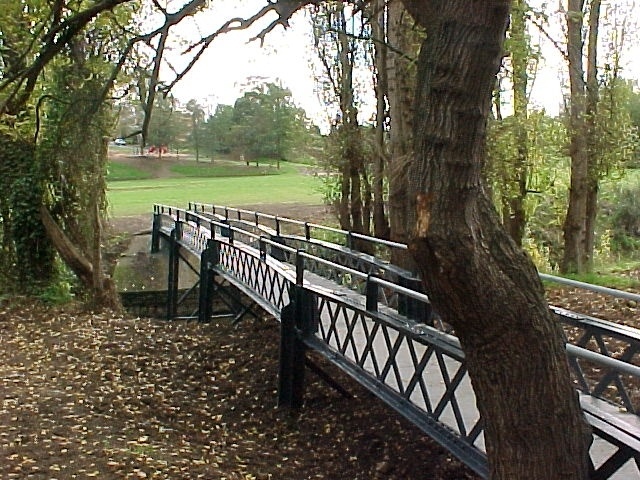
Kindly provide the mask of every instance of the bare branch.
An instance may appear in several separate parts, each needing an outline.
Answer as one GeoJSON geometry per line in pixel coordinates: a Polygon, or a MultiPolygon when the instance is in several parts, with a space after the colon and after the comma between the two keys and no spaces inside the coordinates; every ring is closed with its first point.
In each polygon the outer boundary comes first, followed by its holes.
{"type": "Polygon", "coordinates": [[[548,39],[563,58],[564,60],[568,62],[568,54],[564,48],[563,48],[562,44],[553,38],[551,36],[548,32],[540,22],[532,18],[530,20],[533,25],[548,39]]]}
{"type": "Polygon", "coordinates": [[[189,63],[167,86],[166,91],[170,90],[190,71],[213,41],[221,35],[229,32],[247,30],[257,22],[271,12],[276,12],[279,16],[275,19],[255,36],[250,39],[250,41],[260,40],[262,46],[266,35],[273,31],[279,24],[285,29],[289,27],[289,21],[293,14],[304,7],[321,3],[324,0],[315,0],[299,1],[283,0],[277,1],[269,0],[267,5],[263,6],[257,13],[248,18],[236,17],[227,21],[216,31],[204,37],[200,40],[187,48],[183,53],[188,54],[196,51],[189,63]]]}

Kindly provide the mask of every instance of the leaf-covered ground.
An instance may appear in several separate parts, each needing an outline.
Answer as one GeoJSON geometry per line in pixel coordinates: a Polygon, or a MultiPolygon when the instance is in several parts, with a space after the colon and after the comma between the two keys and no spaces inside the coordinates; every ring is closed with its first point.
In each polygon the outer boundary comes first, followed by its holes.
{"type": "Polygon", "coordinates": [[[346,399],[310,373],[304,408],[298,413],[276,408],[278,327],[274,320],[247,321],[234,328],[225,322],[206,324],[140,319],[48,308],[28,302],[0,306],[0,479],[141,478],[176,479],[470,479],[476,477],[425,436],[337,371],[329,370],[355,397],[346,399]]]}
{"type": "MultiPolygon", "coordinates": [[[[273,319],[244,321],[236,329],[225,322],[206,324],[141,319],[44,307],[27,301],[0,306],[0,479],[134,478],[244,480],[362,479],[463,480],[477,477],[409,423],[329,365],[322,366],[355,396],[346,399],[309,372],[304,408],[298,413],[276,408],[278,325],[273,319]]],[[[637,304],[624,301],[605,301],[602,297],[566,289],[555,289],[549,296],[552,303],[606,319],[640,327],[637,304]]],[[[326,214],[325,208],[292,206],[283,212],[280,206],[275,213],[293,218],[315,218],[326,214]]],[[[149,217],[118,219],[117,232],[134,232],[150,227],[149,217]]]]}

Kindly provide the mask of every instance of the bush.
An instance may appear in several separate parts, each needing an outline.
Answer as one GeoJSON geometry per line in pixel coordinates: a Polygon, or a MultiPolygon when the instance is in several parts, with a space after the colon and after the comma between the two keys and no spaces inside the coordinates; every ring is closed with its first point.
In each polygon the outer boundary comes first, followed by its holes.
{"type": "Polygon", "coordinates": [[[640,186],[635,185],[624,187],[620,190],[611,206],[611,213],[610,218],[612,234],[612,250],[618,253],[632,253],[640,249],[640,186]]]}

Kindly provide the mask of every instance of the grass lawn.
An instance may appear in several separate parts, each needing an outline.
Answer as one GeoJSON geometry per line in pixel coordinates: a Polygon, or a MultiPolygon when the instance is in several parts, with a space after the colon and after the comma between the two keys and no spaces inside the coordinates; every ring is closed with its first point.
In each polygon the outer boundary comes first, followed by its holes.
{"type": "Polygon", "coordinates": [[[273,175],[280,175],[296,172],[294,167],[282,161],[280,169],[268,164],[262,164],[256,168],[253,163],[248,167],[243,164],[235,165],[214,165],[202,163],[191,165],[180,164],[172,165],[170,169],[172,172],[185,177],[225,177],[250,176],[273,175]]]}
{"type": "Polygon", "coordinates": [[[141,180],[151,178],[150,174],[144,171],[124,163],[116,162],[109,162],[107,178],[108,182],[130,180],[141,180]]]}
{"type": "Polygon", "coordinates": [[[241,177],[173,178],[146,180],[133,180],[109,182],[108,189],[108,198],[111,215],[117,217],[152,213],[154,203],[161,203],[185,208],[189,201],[195,201],[222,205],[237,206],[252,204],[286,203],[321,204],[320,181],[315,177],[291,172],[278,175],[245,176],[241,177]]]}

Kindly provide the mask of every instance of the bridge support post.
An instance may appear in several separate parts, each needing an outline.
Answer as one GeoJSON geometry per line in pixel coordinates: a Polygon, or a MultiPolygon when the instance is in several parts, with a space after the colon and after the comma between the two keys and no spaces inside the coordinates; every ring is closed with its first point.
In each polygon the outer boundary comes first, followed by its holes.
{"type": "MultiPolygon", "coordinates": [[[[276,260],[282,262],[286,262],[286,256],[284,250],[280,249],[276,247],[272,246],[271,249],[271,256],[276,260]]],[[[270,236],[270,240],[277,244],[286,245],[284,239],[278,234],[270,236]]]]}
{"type": "Polygon", "coordinates": [[[152,225],[151,246],[151,253],[158,253],[160,249],[160,236],[159,231],[161,227],[161,215],[154,212],[152,225]]]}
{"type": "Polygon", "coordinates": [[[181,237],[182,226],[180,222],[176,222],[174,229],[172,230],[170,238],[169,253],[168,283],[167,288],[167,321],[177,316],[178,293],[179,283],[179,263],[180,259],[179,254],[179,245],[178,241],[181,237]]]}
{"type": "Polygon", "coordinates": [[[299,409],[303,403],[305,384],[304,380],[305,368],[306,347],[303,340],[305,336],[313,333],[317,328],[317,309],[315,305],[315,299],[310,292],[299,286],[293,286],[291,291],[293,300],[281,310],[281,326],[279,372],[278,397],[278,406],[299,409]]]}
{"type": "Polygon", "coordinates": [[[219,263],[219,247],[218,242],[212,239],[208,239],[206,249],[201,253],[200,274],[200,282],[198,320],[200,322],[209,322],[212,314],[212,306],[214,287],[213,283],[215,275],[212,269],[219,263]]]}
{"type": "MultiPolygon", "coordinates": [[[[433,325],[432,316],[431,305],[414,299],[403,294],[399,294],[398,307],[398,313],[412,320],[430,325],[433,325]]],[[[422,286],[421,280],[417,278],[407,277],[399,277],[399,285],[421,293],[424,293],[422,286]]]]}

